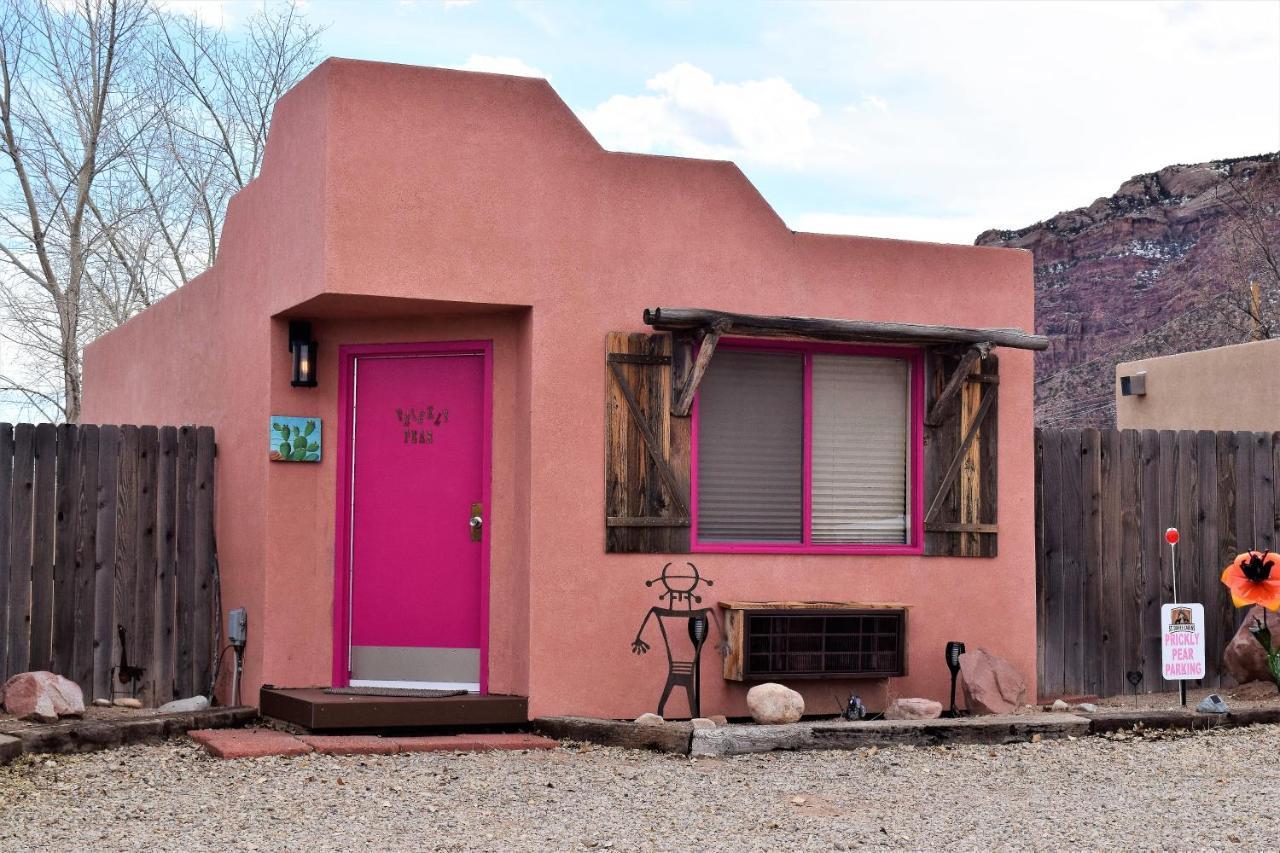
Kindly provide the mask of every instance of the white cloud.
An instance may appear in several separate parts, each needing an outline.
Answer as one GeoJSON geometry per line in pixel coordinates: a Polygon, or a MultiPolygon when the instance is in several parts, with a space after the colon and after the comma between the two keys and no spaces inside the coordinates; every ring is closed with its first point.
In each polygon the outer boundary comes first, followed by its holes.
{"type": "MultiPolygon", "coordinates": [[[[929,211],[928,233],[948,222],[976,217],[987,227],[1018,228],[1111,193],[1129,176],[1169,165],[1278,150],[1280,137],[1280,3],[854,3],[814,5],[810,16],[793,16],[776,38],[779,53],[768,58],[774,66],[836,70],[823,79],[833,91],[856,93],[856,108],[833,112],[821,135],[857,149],[858,156],[817,164],[835,180],[847,180],[849,198],[839,213],[929,211]]],[[[777,200],[781,212],[818,209],[777,200]]]]}
{"type": "Polygon", "coordinates": [[[647,80],[645,93],[621,92],[579,115],[606,148],[736,160],[796,229],[969,243],[984,229],[1022,227],[1112,192],[1131,175],[1176,164],[1280,149],[1280,3],[1224,3],[886,3],[816,4],[768,32],[766,53],[731,64],[718,52],[720,67],[788,69],[787,78],[750,72],[716,78],[694,62],[682,63],[647,80]]]}
{"type": "Polygon", "coordinates": [[[517,58],[504,56],[490,56],[473,54],[461,65],[457,67],[461,70],[486,72],[520,76],[544,78],[549,77],[544,71],[532,66],[517,58]]]}
{"type": "Polygon", "coordinates": [[[681,63],[647,80],[646,87],[653,95],[615,95],[580,117],[606,148],[646,153],[655,152],[799,167],[819,146],[813,130],[822,110],[781,77],[735,83],[717,81],[707,72],[690,63],[681,63]]]}
{"type": "Polygon", "coordinates": [[[888,112],[889,108],[888,102],[883,98],[877,95],[870,94],[863,97],[862,102],[865,105],[881,113],[888,112]]]}
{"type": "Polygon", "coordinates": [[[590,129],[608,149],[734,159],[792,226],[814,230],[967,241],[988,227],[1019,228],[1112,192],[1129,176],[1168,165],[1280,150],[1280,2],[923,2],[912,2],[747,4],[727,30],[721,9],[708,4],[656,3],[664,27],[642,26],[618,4],[600,4],[596,15],[560,4],[518,3],[496,21],[467,14],[440,14],[428,28],[413,30],[399,17],[343,11],[362,26],[335,26],[326,33],[327,53],[362,56],[340,39],[369,38],[364,54],[410,62],[457,54],[458,44],[478,52],[463,67],[507,73],[540,73],[515,57],[556,57],[557,85],[590,129]]]}

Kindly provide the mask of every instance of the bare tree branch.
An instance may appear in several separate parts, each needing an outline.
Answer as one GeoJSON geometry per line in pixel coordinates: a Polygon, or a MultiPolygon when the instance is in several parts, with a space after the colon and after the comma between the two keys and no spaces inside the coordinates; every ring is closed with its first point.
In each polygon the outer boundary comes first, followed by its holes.
{"type": "Polygon", "coordinates": [[[157,0],[10,0],[0,5],[0,336],[10,357],[0,378],[0,400],[52,417],[78,418],[81,404],[81,354],[84,343],[114,327],[213,264],[229,197],[258,175],[274,104],[317,60],[319,32],[290,1],[270,5],[253,14],[235,35],[165,9],[157,0]]]}

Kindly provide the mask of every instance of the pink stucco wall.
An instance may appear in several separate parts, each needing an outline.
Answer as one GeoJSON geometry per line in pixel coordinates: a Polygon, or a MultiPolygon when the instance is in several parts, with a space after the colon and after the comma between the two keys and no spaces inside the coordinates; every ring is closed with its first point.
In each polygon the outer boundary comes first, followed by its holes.
{"type": "MultiPolygon", "coordinates": [[[[252,632],[245,684],[328,684],[332,655],[335,453],[318,466],[270,465],[263,448],[268,414],[321,415],[331,451],[337,438],[336,350],[340,344],[489,338],[496,342],[490,641],[491,691],[529,694],[531,712],[629,716],[653,708],[665,671],[661,656],[634,657],[629,641],[655,593],[642,584],[662,567],[662,555],[606,555],[603,551],[605,334],[640,329],[643,307],[695,305],[738,311],[981,326],[1033,327],[1031,257],[1020,251],[792,233],[733,164],[605,152],[544,80],[330,59],[285,97],[277,109],[263,174],[233,201],[216,268],[87,349],[85,421],[212,424],[218,429],[218,534],[226,607],[249,606],[252,632]],[[284,317],[312,318],[321,347],[320,386],[314,390],[290,388],[284,317]]],[[[717,584],[708,599],[835,599],[910,603],[909,675],[890,684],[892,694],[944,696],[948,677],[941,650],[949,638],[988,648],[1008,658],[1035,683],[1031,355],[1001,351],[999,558],[701,554],[695,561],[717,584]]],[[[745,686],[722,681],[717,654],[704,659],[704,713],[743,713],[745,686]]],[[[814,712],[832,712],[844,684],[797,683],[814,712]]]]}

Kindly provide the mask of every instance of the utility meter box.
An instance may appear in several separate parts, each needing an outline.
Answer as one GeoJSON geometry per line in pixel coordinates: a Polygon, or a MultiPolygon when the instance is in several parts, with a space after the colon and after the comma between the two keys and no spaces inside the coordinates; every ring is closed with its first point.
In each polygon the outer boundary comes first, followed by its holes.
{"type": "Polygon", "coordinates": [[[247,643],[247,611],[243,608],[236,608],[229,612],[227,626],[228,644],[243,649],[247,643]]]}

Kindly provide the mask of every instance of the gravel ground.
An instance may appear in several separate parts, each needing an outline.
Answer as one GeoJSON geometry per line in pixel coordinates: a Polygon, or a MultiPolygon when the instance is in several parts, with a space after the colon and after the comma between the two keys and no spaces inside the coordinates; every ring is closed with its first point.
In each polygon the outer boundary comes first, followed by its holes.
{"type": "Polygon", "coordinates": [[[698,761],[652,753],[574,746],[541,753],[417,754],[219,761],[184,740],[79,756],[29,758],[0,770],[0,849],[339,850],[351,849],[624,850],[1036,849],[1275,850],[1280,846],[1280,814],[1273,797],[1280,788],[1280,727],[1255,727],[1202,733],[1122,735],[993,747],[897,748],[778,754],[698,761]]]}

